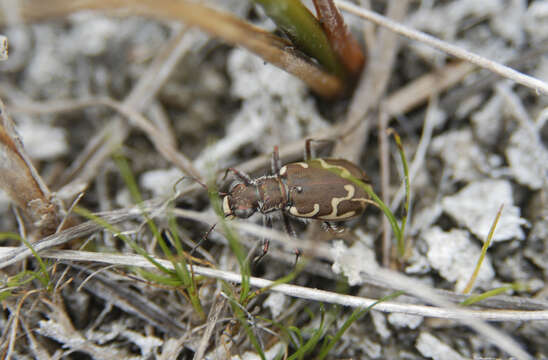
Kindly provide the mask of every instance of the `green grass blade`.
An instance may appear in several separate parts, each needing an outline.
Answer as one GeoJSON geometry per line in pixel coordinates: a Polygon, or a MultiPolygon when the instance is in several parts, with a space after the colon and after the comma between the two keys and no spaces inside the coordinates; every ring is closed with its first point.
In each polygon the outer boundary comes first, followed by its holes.
{"type": "Polygon", "coordinates": [[[325,311],[322,305],[321,310],[321,318],[319,327],[314,331],[312,335],[307,342],[300,346],[298,350],[287,359],[289,360],[302,359],[313,350],[314,350],[316,346],[323,336],[326,330],[325,323],[325,311]]]}
{"type": "Polygon", "coordinates": [[[508,285],[493,289],[476,295],[471,295],[459,304],[463,306],[468,306],[478,302],[494,296],[502,294],[509,290],[522,291],[527,287],[522,283],[518,282],[513,284],[508,285]]]}
{"type": "Polygon", "coordinates": [[[394,233],[397,239],[401,239],[401,230],[397,220],[392,212],[388,207],[376,194],[370,184],[367,184],[356,178],[350,175],[343,175],[343,170],[333,167],[325,169],[332,172],[339,176],[351,181],[358,186],[364,190],[372,199],[383,212],[388,219],[394,233]]]}
{"type": "Polygon", "coordinates": [[[238,320],[246,333],[249,340],[256,351],[263,360],[267,359],[266,358],[262,348],[257,338],[248,322],[246,314],[242,306],[236,299],[236,295],[230,286],[227,282],[223,281],[222,283],[223,289],[227,297],[234,315],[235,315],[238,320]]]}
{"type": "Polygon", "coordinates": [[[493,237],[496,227],[501,216],[504,205],[501,205],[498,211],[494,221],[491,226],[488,234],[487,238],[482,247],[481,253],[476,265],[475,269],[464,290],[463,289],[463,293],[466,294],[470,292],[477,277],[482,264],[493,237]]]}
{"type": "Polygon", "coordinates": [[[23,243],[30,250],[37,261],[39,265],[41,275],[35,276],[39,279],[43,286],[49,289],[50,281],[50,276],[47,269],[46,263],[42,259],[28,240],[15,233],[0,233],[0,240],[11,239],[17,240],[23,243]]]}
{"type": "Polygon", "coordinates": [[[320,360],[323,359],[328,355],[331,350],[341,338],[346,331],[354,322],[358,320],[371,310],[375,306],[380,303],[391,300],[403,294],[403,291],[397,291],[378,300],[369,306],[365,308],[359,308],[355,309],[338,331],[335,335],[330,338],[328,342],[324,343],[319,355],[316,358],[320,360]]]}
{"type": "Polygon", "coordinates": [[[331,73],[342,78],[345,74],[344,68],[338,59],[329,42],[328,38],[316,17],[302,4],[300,0],[254,0],[254,2],[261,5],[267,14],[276,24],[292,41],[298,49],[309,56],[314,58],[331,73]]]}
{"type": "Polygon", "coordinates": [[[235,255],[239,264],[242,279],[241,284],[240,299],[240,303],[244,303],[250,292],[250,276],[251,272],[249,263],[246,259],[246,255],[243,248],[240,243],[237,236],[225,219],[223,211],[221,207],[221,201],[214,182],[211,182],[208,186],[208,195],[213,208],[218,217],[225,235],[229,243],[230,248],[235,255]]]}
{"type": "Polygon", "coordinates": [[[245,303],[247,304],[251,300],[257,296],[262,294],[276,286],[281,284],[285,284],[290,282],[303,270],[306,265],[306,261],[302,261],[297,264],[294,270],[290,273],[274,281],[269,285],[251,293],[247,298],[245,303]]]}
{"type": "Polygon", "coordinates": [[[134,267],[133,271],[138,274],[146,280],[152,283],[156,283],[165,286],[174,287],[178,287],[185,286],[182,280],[175,275],[169,276],[159,274],[139,268],[134,267]]]}
{"type": "Polygon", "coordinates": [[[121,238],[125,242],[137,253],[145,258],[156,267],[161,271],[169,275],[173,274],[172,270],[168,269],[158,262],[142,248],[138,245],[132,240],[128,237],[123,234],[114,226],[109,223],[103,219],[95,215],[86,209],[76,206],[73,211],[77,214],[95,222],[116,236],[121,238]]]}
{"type": "Polygon", "coordinates": [[[404,178],[405,190],[405,194],[406,196],[404,206],[404,213],[401,222],[400,233],[398,238],[397,236],[398,244],[398,253],[400,257],[403,257],[405,252],[405,238],[404,234],[408,216],[410,204],[410,184],[408,163],[405,154],[401,141],[399,134],[395,130],[391,129],[389,131],[393,136],[397,145],[400,156],[402,162],[404,178]]]}
{"type": "Polygon", "coordinates": [[[121,154],[114,154],[113,158],[118,167],[126,185],[130,192],[134,201],[139,207],[146,222],[153,235],[157,240],[162,250],[169,260],[173,260],[173,255],[160,233],[157,226],[148,215],[142,205],[143,200],[136,182],[127,160],[121,154]]]}

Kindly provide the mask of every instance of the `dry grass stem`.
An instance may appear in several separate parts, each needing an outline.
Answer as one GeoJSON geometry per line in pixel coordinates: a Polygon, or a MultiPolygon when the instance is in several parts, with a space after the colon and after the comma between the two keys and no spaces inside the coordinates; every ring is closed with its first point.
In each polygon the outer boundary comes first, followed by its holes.
{"type": "MultiPolygon", "coordinates": [[[[330,351],[326,358],[383,358],[399,352],[428,356],[534,358],[544,355],[548,303],[543,296],[547,281],[546,167],[548,155],[544,141],[548,112],[543,94],[547,93],[545,54],[548,36],[537,2],[509,1],[508,6],[459,0],[412,3],[408,0],[390,0],[382,4],[363,0],[361,8],[345,0],[314,0],[320,22],[303,7],[321,42],[302,41],[317,49],[334,48],[350,72],[337,61],[335,67],[291,43],[260,28],[288,33],[295,16],[284,13],[278,22],[254,2],[210,1],[211,9],[199,1],[51,0],[0,0],[0,25],[10,41],[10,58],[2,62],[5,37],[0,34],[0,94],[17,123],[18,133],[0,101],[0,186],[9,196],[0,193],[0,298],[4,307],[0,357],[58,358],[83,353],[92,358],[212,358],[247,357],[252,352],[296,357],[314,341],[314,355],[355,309],[369,307],[382,297],[369,316],[359,319],[330,351]],[[238,176],[222,177],[230,166],[256,179],[272,174],[272,148],[278,145],[281,165],[304,159],[305,139],[314,139],[312,156],[325,157],[330,150],[366,171],[373,187],[396,216],[388,216],[394,237],[406,233],[406,255],[394,261],[390,228],[378,208],[370,205],[362,217],[321,229],[321,221],[291,221],[296,236],[289,236],[277,211],[260,221],[263,203],[278,198],[277,188],[258,187],[259,206],[253,203],[254,215],[245,219],[221,219],[226,202],[217,201],[235,188],[238,176]],[[358,39],[368,44],[369,59],[351,99],[326,98],[352,89],[342,82],[358,74],[363,61],[360,45],[350,36],[340,11],[351,29],[365,32],[358,39]],[[474,294],[463,295],[483,239],[493,240],[474,276],[474,294]],[[487,235],[494,211],[503,202],[506,206],[495,231],[487,235]],[[398,135],[398,158],[385,131],[391,126],[398,135]],[[255,260],[267,238],[271,247],[259,263],[255,260]],[[497,55],[498,64],[464,49],[497,55]],[[17,234],[32,241],[32,249],[17,242],[17,234]],[[128,162],[112,161],[112,153],[127,155],[128,162]],[[75,226],[74,205],[84,219],[75,226]],[[393,173],[403,161],[405,178],[393,173]],[[404,332],[410,341],[392,341],[404,332]],[[383,16],[363,8],[383,8],[383,16]],[[296,248],[303,255],[295,267],[296,248]]],[[[335,188],[301,202],[291,191],[309,194],[322,176],[302,165],[303,183],[281,195],[280,209],[330,203],[337,219],[340,201],[335,188]]],[[[279,170],[289,186],[292,174],[279,170]]]]}
{"type": "MultiPolygon", "coordinates": [[[[376,305],[375,310],[386,312],[399,312],[414,315],[454,320],[459,321],[465,319],[475,319],[489,321],[517,321],[548,320],[548,310],[525,311],[507,310],[473,310],[462,308],[452,308],[450,304],[448,308],[411,304],[404,304],[397,302],[384,302],[376,305]]],[[[141,256],[135,255],[110,254],[71,250],[48,250],[41,253],[42,257],[66,261],[79,261],[122,266],[132,266],[153,269],[153,265],[141,256]]],[[[271,287],[273,291],[280,292],[293,297],[352,307],[367,307],[377,300],[321,290],[286,284],[281,284],[271,287]]],[[[192,266],[195,274],[236,283],[241,282],[241,275],[237,273],[198,266],[192,266]]],[[[407,289],[418,285],[418,283],[394,271],[378,269],[381,273],[377,275],[386,280],[392,276],[397,277],[398,284],[405,283],[401,288],[407,289]]],[[[421,291],[426,291],[418,297],[424,298],[426,293],[428,302],[438,302],[439,297],[433,289],[424,289],[425,285],[421,285],[421,291]]],[[[260,288],[272,286],[272,281],[260,278],[252,277],[250,281],[253,287],[260,288]]],[[[155,259],[167,268],[172,268],[172,264],[167,260],[155,259]]],[[[0,249],[0,253],[4,254],[15,249],[9,247],[0,249]]],[[[409,292],[417,296],[418,289],[409,292]]],[[[440,301],[446,303],[445,299],[440,301]]]]}
{"type": "Polygon", "coordinates": [[[280,38],[260,29],[233,16],[190,1],[182,1],[174,2],[167,0],[159,0],[152,4],[145,0],[134,1],[130,3],[118,0],[106,0],[96,1],[86,0],[75,2],[71,2],[69,6],[62,0],[52,1],[45,5],[38,1],[28,0],[21,8],[22,18],[29,21],[66,15],[79,10],[95,10],[145,16],[152,16],[160,19],[181,21],[190,26],[195,26],[227,42],[244,47],[260,56],[265,60],[279,67],[301,79],[317,93],[326,97],[332,97],[338,95],[343,89],[341,81],[336,77],[328,74],[292,50],[291,44],[280,38]]]}
{"type": "Polygon", "coordinates": [[[45,236],[54,233],[58,228],[60,216],[58,213],[59,207],[54,203],[48,188],[43,181],[31,162],[30,158],[26,153],[20,140],[15,131],[14,125],[8,114],[3,102],[0,99],[0,186],[20,208],[24,210],[31,220],[34,226],[39,232],[41,236],[45,236]]]}
{"type": "Polygon", "coordinates": [[[548,94],[548,83],[541,80],[522,73],[499,63],[478,55],[419,31],[415,30],[389,18],[359,7],[345,0],[335,0],[335,2],[340,8],[360,17],[373,22],[398,34],[431,46],[439,50],[456,57],[474,64],[530,88],[536,92],[548,94]]]}
{"type": "MultiPolygon", "coordinates": [[[[334,155],[356,162],[363,148],[367,142],[373,118],[364,118],[371,109],[376,107],[380,100],[384,96],[389,79],[393,71],[393,66],[399,46],[397,36],[389,30],[382,28],[378,33],[375,45],[370,51],[370,60],[362,73],[360,80],[352,98],[344,123],[344,128],[341,141],[337,142],[334,151],[334,155]]],[[[387,16],[398,21],[402,20],[407,12],[408,0],[393,0],[388,3],[387,16]]]]}
{"type": "Polygon", "coordinates": [[[332,47],[350,73],[354,75],[358,75],[362,69],[365,61],[365,57],[358,43],[347,27],[342,16],[334,4],[333,0],[315,0],[313,1],[317,14],[317,16],[327,36],[332,47]]]}

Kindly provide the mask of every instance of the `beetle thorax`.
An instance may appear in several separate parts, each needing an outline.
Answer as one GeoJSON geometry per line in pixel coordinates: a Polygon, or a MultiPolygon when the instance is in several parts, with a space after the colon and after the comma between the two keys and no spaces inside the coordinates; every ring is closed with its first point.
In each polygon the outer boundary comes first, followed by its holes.
{"type": "Polygon", "coordinates": [[[267,176],[262,178],[257,179],[257,185],[260,198],[260,211],[263,213],[268,213],[272,211],[285,209],[288,201],[287,194],[287,187],[281,179],[275,176],[267,176]]]}

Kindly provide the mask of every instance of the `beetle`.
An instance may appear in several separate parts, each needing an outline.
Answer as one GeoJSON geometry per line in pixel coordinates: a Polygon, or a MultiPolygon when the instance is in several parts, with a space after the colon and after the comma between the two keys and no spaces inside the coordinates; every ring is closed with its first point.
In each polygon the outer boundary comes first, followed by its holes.
{"type": "Polygon", "coordinates": [[[343,221],[360,216],[364,211],[370,199],[367,193],[349,179],[350,176],[369,184],[369,181],[364,171],[356,165],[344,159],[326,158],[312,158],[310,148],[311,139],[307,139],[305,145],[305,161],[290,163],[280,167],[277,147],[273,148],[272,167],[273,174],[253,179],[246,174],[232,168],[227,169],[227,174],[230,170],[240,180],[233,184],[222,200],[222,206],[225,217],[247,218],[258,211],[265,215],[275,211],[281,211],[287,230],[291,233],[287,214],[297,218],[314,219],[326,221],[343,221]]]}

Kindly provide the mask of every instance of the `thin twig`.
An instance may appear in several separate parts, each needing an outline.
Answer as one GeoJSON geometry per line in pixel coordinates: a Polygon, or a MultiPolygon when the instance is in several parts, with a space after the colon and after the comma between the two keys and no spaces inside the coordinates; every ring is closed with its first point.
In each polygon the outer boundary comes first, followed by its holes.
{"type": "MultiPolygon", "coordinates": [[[[466,318],[472,318],[489,321],[521,321],[548,320],[548,310],[519,311],[513,310],[473,310],[461,308],[442,308],[424,305],[404,304],[397,302],[385,302],[375,306],[375,310],[386,312],[395,312],[437,318],[459,320],[466,318]]],[[[258,288],[271,287],[272,291],[280,292],[289,296],[352,307],[367,307],[377,300],[356,296],[346,295],[328,291],[287,284],[280,284],[273,286],[273,281],[254,277],[250,277],[251,285],[258,288]]],[[[140,255],[127,255],[100,253],[72,250],[47,250],[40,254],[45,258],[67,261],[86,261],[123,266],[133,266],[147,268],[154,268],[154,266],[140,255]]],[[[241,282],[241,274],[227,271],[202,267],[194,265],[193,270],[195,274],[237,283],[241,282]]],[[[384,270],[385,274],[391,276],[396,275],[410,282],[410,279],[394,271],[384,270]]],[[[167,268],[172,268],[172,264],[169,260],[155,259],[167,268]]],[[[14,249],[13,247],[1,247],[0,254],[6,253],[14,249]]]]}
{"type": "Polygon", "coordinates": [[[376,13],[357,6],[345,0],[335,0],[335,2],[340,8],[360,17],[373,22],[377,24],[409,38],[431,46],[437,49],[461,59],[472,63],[480,67],[484,68],[523,85],[543,94],[548,95],[548,83],[515,70],[499,63],[486,58],[439,39],[420,31],[416,30],[376,13]]]}
{"type": "MultiPolygon", "coordinates": [[[[139,79],[138,83],[134,86],[123,102],[124,106],[131,108],[138,112],[143,112],[167,80],[181,58],[191,49],[201,46],[191,31],[186,32],[184,28],[178,31],[163,48],[139,79]]],[[[87,143],[86,147],[73,163],[64,176],[63,182],[68,183],[66,186],[70,187],[81,182],[88,183],[95,177],[97,170],[111,154],[113,149],[123,143],[129,134],[130,126],[120,118],[115,118],[87,143]]]]}
{"type": "MultiPolygon", "coordinates": [[[[370,60],[362,74],[360,81],[352,99],[344,124],[344,128],[341,141],[337,142],[333,154],[357,163],[363,148],[367,142],[371,125],[374,121],[373,117],[364,118],[371,109],[376,107],[380,100],[384,96],[390,77],[393,73],[393,67],[399,47],[397,36],[390,31],[381,28],[376,39],[374,48],[370,50],[370,60]]],[[[391,0],[387,10],[387,16],[401,21],[407,14],[408,0],[391,0]]]]}
{"type": "MultiPolygon", "coordinates": [[[[410,179],[414,179],[416,175],[423,165],[428,147],[429,147],[436,120],[438,106],[437,97],[434,96],[429,103],[426,113],[421,136],[418,146],[411,163],[409,173],[410,179]]],[[[390,205],[390,209],[394,212],[398,208],[405,195],[405,184],[402,184],[395,195],[390,205]]]]}

